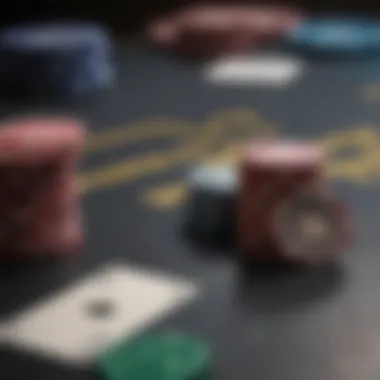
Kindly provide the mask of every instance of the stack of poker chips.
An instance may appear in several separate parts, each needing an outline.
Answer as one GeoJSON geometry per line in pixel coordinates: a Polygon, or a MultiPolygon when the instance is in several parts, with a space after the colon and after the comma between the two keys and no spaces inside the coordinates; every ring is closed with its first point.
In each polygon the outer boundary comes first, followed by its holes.
{"type": "Polygon", "coordinates": [[[188,230],[197,231],[193,236],[204,241],[218,240],[225,241],[226,237],[232,238],[234,244],[238,249],[244,262],[276,260],[308,264],[319,264],[335,261],[348,246],[350,240],[351,228],[347,210],[344,204],[330,192],[326,172],[326,154],[320,147],[308,142],[301,141],[274,140],[261,142],[255,141],[247,146],[240,162],[236,167],[205,166],[195,169],[188,178],[189,193],[186,206],[186,224],[188,230]]]}
{"type": "Polygon", "coordinates": [[[113,75],[113,67],[111,57],[111,44],[106,32],[96,25],[77,23],[33,23],[31,24],[23,24],[5,28],[0,32],[0,81],[2,89],[9,94],[21,96],[63,96],[87,94],[107,87],[112,83],[113,75]]]}
{"type": "Polygon", "coordinates": [[[302,16],[299,11],[283,6],[229,5],[198,5],[185,8],[152,21],[147,27],[147,35],[150,41],[155,45],[166,50],[170,50],[185,56],[195,58],[207,58],[247,52],[252,48],[277,39],[300,23],[302,16]]]}
{"type": "Polygon", "coordinates": [[[83,230],[79,191],[77,177],[77,164],[83,150],[85,138],[85,128],[81,123],[75,120],[44,117],[40,118],[15,119],[3,123],[0,130],[0,171],[2,180],[0,184],[0,212],[2,223],[0,238],[0,255],[7,258],[12,257],[56,254],[54,255],[66,254],[78,251],[82,245],[83,237],[83,230]]]}

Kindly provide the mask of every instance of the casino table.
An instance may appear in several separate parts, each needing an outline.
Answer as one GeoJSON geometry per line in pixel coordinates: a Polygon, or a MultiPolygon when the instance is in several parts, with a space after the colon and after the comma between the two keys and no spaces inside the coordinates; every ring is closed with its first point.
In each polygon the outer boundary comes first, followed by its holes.
{"type": "MultiPolygon", "coordinates": [[[[172,328],[201,336],[210,344],[214,358],[214,379],[317,380],[376,379],[380,373],[380,304],[378,294],[380,283],[380,256],[378,252],[380,212],[379,194],[380,164],[380,88],[377,84],[376,71],[363,62],[316,61],[306,62],[303,75],[291,85],[279,89],[260,87],[229,88],[213,86],[204,82],[201,73],[202,63],[181,61],[158,53],[137,42],[120,50],[117,59],[119,74],[117,86],[108,93],[87,101],[70,105],[1,105],[1,116],[32,111],[65,111],[83,117],[89,124],[89,140],[81,173],[87,229],[87,244],[83,254],[58,261],[29,263],[2,267],[0,281],[0,316],[5,319],[15,311],[61,288],[108,262],[119,260],[194,279],[202,291],[193,303],[150,327],[154,330],[172,328]],[[206,161],[237,162],[241,145],[255,137],[270,134],[308,138],[323,144],[330,154],[329,174],[332,188],[350,205],[355,229],[355,243],[338,266],[300,271],[268,270],[247,271],[236,265],[235,252],[195,246],[184,240],[180,232],[181,204],[185,190],[183,176],[190,164],[206,161]]],[[[0,378],[4,380],[39,379],[89,380],[98,378],[91,368],[77,369],[4,346],[0,352],[0,378]]]]}

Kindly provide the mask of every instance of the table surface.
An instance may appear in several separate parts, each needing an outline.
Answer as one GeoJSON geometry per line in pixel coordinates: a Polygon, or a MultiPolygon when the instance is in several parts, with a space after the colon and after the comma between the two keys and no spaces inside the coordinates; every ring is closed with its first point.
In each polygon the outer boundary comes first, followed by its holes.
{"type": "MultiPolygon", "coordinates": [[[[191,276],[202,282],[202,297],[185,310],[159,324],[202,335],[209,343],[214,353],[214,379],[220,379],[311,380],[376,379],[380,373],[380,303],[378,293],[380,286],[380,256],[378,252],[380,209],[377,180],[380,176],[379,138],[380,92],[376,84],[376,71],[367,64],[319,61],[307,63],[303,77],[284,89],[252,88],[219,88],[203,82],[199,64],[182,62],[150,51],[139,45],[133,45],[118,55],[119,75],[116,88],[99,98],[73,106],[42,107],[37,110],[66,111],[83,117],[88,121],[96,146],[86,154],[82,175],[86,184],[85,205],[88,241],[84,254],[66,261],[3,269],[0,279],[0,310],[3,317],[115,258],[176,274],[191,276]],[[279,134],[322,140],[332,149],[332,185],[351,206],[355,225],[356,243],[344,258],[341,266],[297,273],[278,272],[245,274],[235,263],[232,253],[196,249],[184,241],[179,232],[181,211],[168,191],[177,192],[189,161],[211,154],[228,156],[228,148],[248,139],[249,134],[260,133],[271,127],[279,134]],[[155,155],[176,151],[190,141],[189,136],[195,139],[195,155],[150,170],[155,155]],[[221,139],[209,139],[206,148],[200,146],[209,120],[216,120],[222,133],[221,139]],[[159,138],[133,137],[140,129],[160,130],[158,116],[165,125],[159,138]],[[118,142],[111,139],[116,127],[133,132],[118,142]],[[142,157],[147,161],[137,170],[125,170],[142,157]],[[157,201],[157,193],[165,195],[171,202],[157,201]],[[178,132],[165,132],[170,122],[178,132]],[[118,165],[117,176],[111,174],[112,165],[118,165]]],[[[4,348],[0,352],[0,378],[6,380],[29,379],[32,370],[34,379],[79,380],[96,378],[90,370],[76,370],[4,348]]],[[[3,116],[35,109],[3,104],[0,109],[3,116]]]]}

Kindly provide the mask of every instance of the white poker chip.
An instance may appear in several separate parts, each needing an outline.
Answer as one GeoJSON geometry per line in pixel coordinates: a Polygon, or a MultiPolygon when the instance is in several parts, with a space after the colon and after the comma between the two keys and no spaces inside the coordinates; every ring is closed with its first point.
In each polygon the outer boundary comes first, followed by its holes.
{"type": "Polygon", "coordinates": [[[299,77],[303,73],[304,65],[297,59],[291,57],[271,56],[266,54],[261,56],[242,56],[225,58],[212,63],[205,68],[204,73],[204,77],[206,81],[213,84],[242,85],[281,86],[289,84],[299,77]]]}
{"type": "Polygon", "coordinates": [[[220,194],[227,193],[234,193],[237,188],[237,167],[226,165],[200,165],[190,171],[187,179],[189,190],[213,192],[220,194]]]}

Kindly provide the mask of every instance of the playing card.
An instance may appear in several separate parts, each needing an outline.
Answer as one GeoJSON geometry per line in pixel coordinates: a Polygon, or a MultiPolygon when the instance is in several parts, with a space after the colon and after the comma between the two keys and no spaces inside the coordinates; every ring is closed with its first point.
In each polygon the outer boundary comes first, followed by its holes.
{"type": "Polygon", "coordinates": [[[125,338],[145,328],[191,300],[195,297],[198,288],[192,282],[149,272],[126,265],[110,265],[67,289],[35,305],[11,319],[8,323],[0,328],[0,339],[13,346],[53,357],[69,363],[77,364],[86,363],[97,355],[103,349],[120,338],[125,338]]]}
{"type": "Polygon", "coordinates": [[[291,57],[287,57],[263,55],[264,56],[239,57],[229,58],[220,60],[213,63],[205,69],[204,75],[205,81],[215,84],[223,84],[245,86],[274,86],[281,87],[289,84],[299,77],[303,70],[303,66],[301,62],[291,57]]]}

